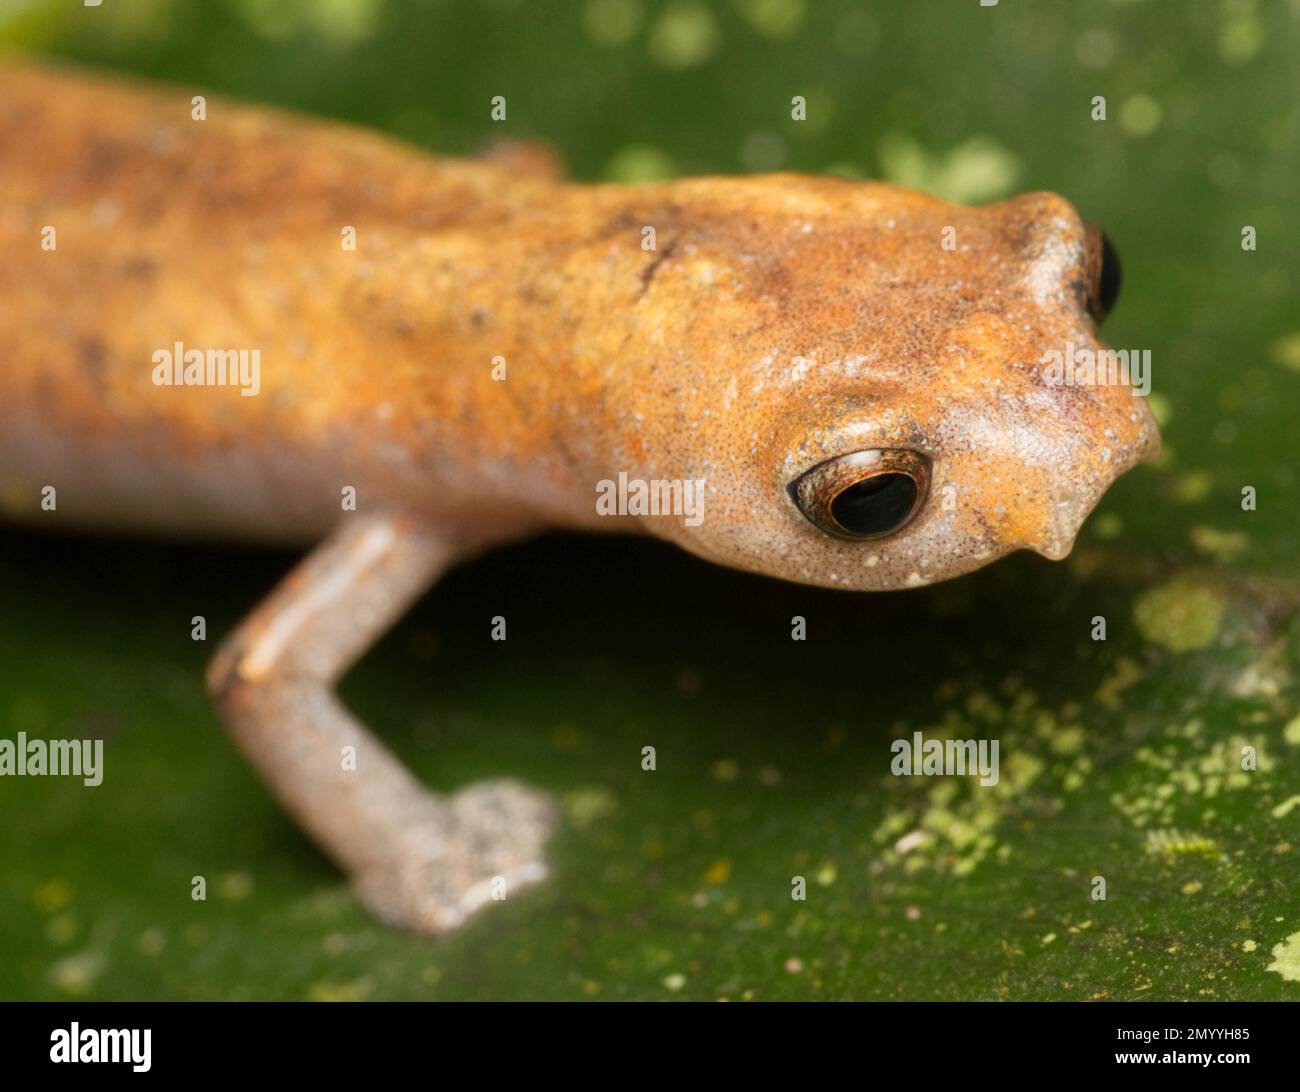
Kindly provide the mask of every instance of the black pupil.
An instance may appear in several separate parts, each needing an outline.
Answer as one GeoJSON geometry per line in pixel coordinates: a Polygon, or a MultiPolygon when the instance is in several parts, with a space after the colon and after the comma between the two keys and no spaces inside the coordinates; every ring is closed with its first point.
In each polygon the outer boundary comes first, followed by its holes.
{"type": "Polygon", "coordinates": [[[917,485],[911,477],[902,473],[883,473],[865,479],[845,489],[835,497],[831,504],[831,512],[835,520],[844,530],[857,535],[873,535],[885,533],[895,528],[908,516],[917,498],[917,485]]]}
{"type": "Polygon", "coordinates": [[[1102,262],[1098,290],[1098,299],[1101,317],[1109,314],[1117,301],[1121,285],[1121,267],[1118,253],[1109,238],[1102,234],[1102,262]]]}

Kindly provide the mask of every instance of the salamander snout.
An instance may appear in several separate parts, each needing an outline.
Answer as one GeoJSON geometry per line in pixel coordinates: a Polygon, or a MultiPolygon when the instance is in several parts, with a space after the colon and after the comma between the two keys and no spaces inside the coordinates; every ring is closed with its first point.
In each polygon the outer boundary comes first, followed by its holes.
{"type": "Polygon", "coordinates": [[[1048,559],[1057,561],[1065,559],[1071,552],[1075,539],[1087,516],[1095,504],[1095,498],[1085,498],[1074,490],[1067,490],[1057,498],[1038,535],[1026,545],[1048,559]]]}
{"type": "Polygon", "coordinates": [[[1152,423],[1128,445],[1109,453],[1109,465],[1083,462],[1070,468],[1070,472],[1059,477],[1041,505],[1041,519],[1037,528],[1023,545],[1052,560],[1062,560],[1069,555],[1079,531],[1091,512],[1116,479],[1132,466],[1152,461],[1160,452],[1160,436],[1152,423]]]}

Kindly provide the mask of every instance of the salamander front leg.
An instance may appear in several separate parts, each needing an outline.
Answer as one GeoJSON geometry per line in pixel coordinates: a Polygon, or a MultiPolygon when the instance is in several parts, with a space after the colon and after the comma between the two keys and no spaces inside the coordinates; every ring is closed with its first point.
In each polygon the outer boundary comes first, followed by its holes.
{"type": "Polygon", "coordinates": [[[445,570],[455,551],[426,527],[398,517],[351,518],[302,562],[283,581],[224,642],[209,669],[206,681],[220,716],[234,740],[287,809],[349,877],[360,899],[382,920],[422,933],[440,933],[457,927],[477,908],[545,877],[542,848],[554,824],[553,810],[545,794],[511,781],[478,782],[448,797],[428,792],[384,746],[340,704],[333,690],[338,679],[445,570]]]}

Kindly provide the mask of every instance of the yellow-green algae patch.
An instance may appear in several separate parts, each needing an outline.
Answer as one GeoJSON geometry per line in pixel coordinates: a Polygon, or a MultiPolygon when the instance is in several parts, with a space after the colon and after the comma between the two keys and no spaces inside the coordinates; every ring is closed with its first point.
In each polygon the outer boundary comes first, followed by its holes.
{"type": "Polygon", "coordinates": [[[1300,330],[1283,336],[1275,340],[1270,347],[1271,356],[1274,361],[1282,366],[1291,370],[1300,372],[1300,330]]]}
{"type": "Polygon", "coordinates": [[[1296,746],[1300,746],[1300,716],[1297,716],[1288,721],[1284,728],[1284,739],[1288,745],[1296,746]]]}
{"type": "Polygon", "coordinates": [[[1112,794],[1111,803],[1139,828],[1154,825],[1169,827],[1190,808],[1203,809],[1206,802],[1226,793],[1265,786],[1275,768],[1275,762],[1265,750],[1262,740],[1237,734],[1212,742],[1197,753],[1187,755],[1184,741],[1201,742],[1200,723],[1193,721],[1183,728],[1172,727],[1166,732],[1167,742],[1158,741],[1137,748],[1133,757],[1138,764],[1155,773],[1156,778],[1128,791],[1112,794]]]}
{"type": "Polygon", "coordinates": [[[1211,557],[1220,563],[1229,563],[1248,547],[1249,539],[1242,531],[1226,531],[1206,526],[1196,526],[1190,531],[1189,536],[1194,546],[1198,551],[1211,557]]]}
{"type": "Polygon", "coordinates": [[[1300,931],[1290,935],[1281,943],[1274,946],[1272,950],[1273,961],[1265,969],[1279,974],[1286,980],[1300,982],[1300,931]]]}
{"type": "Polygon", "coordinates": [[[1183,579],[1178,579],[1144,592],[1137,600],[1134,607],[1134,620],[1145,640],[1177,653],[1193,651],[1208,647],[1218,634],[1224,613],[1224,602],[1217,593],[1201,584],[1183,579]]]}
{"type": "Polygon", "coordinates": [[[906,797],[903,807],[890,809],[872,835],[881,846],[880,865],[900,867],[907,876],[930,871],[960,876],[969,875],[988,858],[1007,860],[1012,848],[998,837],[1001,826],[1036,809],[1040,815],[1057,814],[1065,805],[1059,794],[1079,788],[1093,769],[1087,750],[1089,739],[1081,727],[1069,722],[1079,710],[1073,704],[1055,712],[1039,704],[1033,691],[1017,690],[1009,702],[1000,702],[986,691],[976,690],[941,720],[920,730],[926,739],[998,739],[1000,775],[996,786],[980,785],[978,776],[888,777],[887,788],[906,797]]]}

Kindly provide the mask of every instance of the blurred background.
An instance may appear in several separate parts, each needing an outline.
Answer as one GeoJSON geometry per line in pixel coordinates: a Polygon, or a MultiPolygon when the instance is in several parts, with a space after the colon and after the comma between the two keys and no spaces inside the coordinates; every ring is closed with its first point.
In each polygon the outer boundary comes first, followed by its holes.
{"type": "Polygon", "coordinates": [[[0,733],[105,738],[104,785],[16,777],[0,782],[0,998],[1191,998],[1300,997],[1300,768],[1297,406],[1300,401],[1298,0],[873,3],[845,0],[203,0],[108,0],[101,6],[0,0],[0,50],[58,58],[365,125],[444,154],[470,154],[504,131],[487,116],[493,94],[509,99],[509,136],[551,142],[580,180],[786,170],[886,179],[973,204],[1035,189],[1057,190],[1108,231],[1124,260],[1125,288],[1104,333],[1114,345],[1150,347],[1165,455],[1112,488],[1064,564],[1022,554],[949,585],[872,597],[811,590],[721,570],[653,542],[557,536],[490,555],[447,578],[344,682],[344,697],[429,784],[449,789],[481,776],[518,775],[555,793],[567,820],[552,849],[553,879],[437,943],[378,928],[240,761],[207,707],[200,674],[212,646],[294,561],[291,554],[0,532],[0,733]],[[1002,784],[986,791],[962,780],[891,778],[889,742],[911,732],[1001,739],[1002,784]],[[509,642],[488,640],[493,614],[510,618],[509,642]],[[209,643],[190,641],[192,615],[208,617],[209,643]],[[808,618],[808,641],[789,640],[794,614],[808,618]],[[190,901],[194,875],[208,878],[208,901],[190,901]],[[657,747],[658,771],[640,770],[644,745],[657,747]],[[807,98],[807,121],[790,120],[792,96],[807,98]],[[807,900],[790,899],[794,875],[807,877],[807,900]],[[1242,511],[1242,487],[1256,488],[1258,510],[1242,511]],[[1096,615],[1108,621],[1107,641],[1090,639],[1096,615]],[[1107,879],[1107,900],[1092,899],[1094,874],[1107,879]]]}

